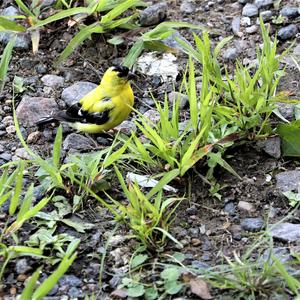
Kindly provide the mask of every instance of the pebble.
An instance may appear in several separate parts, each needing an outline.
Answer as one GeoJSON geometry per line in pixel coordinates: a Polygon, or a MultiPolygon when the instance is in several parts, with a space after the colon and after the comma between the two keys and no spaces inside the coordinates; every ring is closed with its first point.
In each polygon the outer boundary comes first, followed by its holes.
{"type": "Polygon", "coordinates": [[[185,2],[184,0],[180,6],[180,10],[182,13],[189,14],[194,13],[196,9],[196,6],[194,2],[193,1],[185,0],[185,2]]]}
{"type": "Polygon", "coordinates": [[[5,149],[3,145],[1,143],[0,145],[0,153],[4,152],[5,149]]]}
{"type": "Polygon", "coordinates": [[[248,27],[245,29],[246,33],[251,34],[253,34],[257,32],[258,28],[256,25],[251,25],[253,26],[248,27]]]}
{"type": "Polygon", "coordinates": [[[262,218],[246,218],[242,220],[241,225],[241,226],[243,230],[252,232],[256,232],[262,229],[264,225],[264,222],[262,218]]]}
{"type": "Polygon", "coordinates": [[[300,58],[300,43],[297,45],[296,46],[293,51],[293,55],[294,55],[300,58]]]}
{"type": "Polygon", "coordinates": [[[237,17],[234,17],[231,23],[231,28],[232,30],[235,35],[240,37],[242,36],[242,32],[240,31],[241,19],[239,16],[235,16],[237,17]]]}
{"type": "Polygon", "coordinates": [[[250,3],[253,1],[251,0],[238,0],[238,3],[243,4],[250,3]]]}
{"type": "Polygon", "coordinates": [[[20,124],[25,127],[30,127],[35,125],[37,121],[44,117],[48,116],[57,111],[58,111],[58,107],[54,99],[52,98],[36,97],[24,96],[18,106],[16,110],[17,116],[20,124]]]}
{"type": "Polygon", "coordinates": [[[230,61],[232,62],[236,60],[238,56],[238,50],[236,48],[232,47],[230,48],[228,48],[225,52],[223,56],[224,60],[226,61],[230,61]]]}
{"type": "Polygon", "coordinates": [[[1,154],[0,155],[0,159],[4,160],[5,161],[10,161],[12,159],[12,155],[10,153],[6,152],[1,154]]]}
{"type": "Polygon", "coordinates": [[[199,228],[189,228],[188,233],[189,231],[189,235],[193,238],[197,238],[198,237],[200,232],[199,233],[199,228]]]}
{"type": "Polygon", "coordinates": [[[174,91],[173,91],[168,94],[168,99],[170,104],[176,103],[176,101],[178,101],[180,102],[179,107],[182,109],[186,107],[188,103],[189,100],[187,95],[174,91]]]}
{"type": "Polygon", "coordinates": [[[73,150],[83,151],[94,150],[97,146],[96,142],[90,138],[84,136],[80,134],[74,133],[70,133],[65,139],[63,143],[63,149],[67,151],[72,149],[73,150]]]}
{"type": "Polygon", "coordinates": [[[293,120],[294,118],[295,110],[295,106],[294,104],[286,103],[277,103],[277,106],[279,111],[282,116],[288,120],[293,120]]]}
{"type": "Polygon", "coordinates": [[[255,6],[260,9],[263,8],[270,6],[274,4],[274,0],[255,0],[254,3],[255,6]]]}
{"type": "Polygon", "coordinates": [[[230,215],[230,216],[234,216],[236,213],[235,209],[235,205],[234,202],[230,201],[231,202],[227,202],[224,207],[224,211],[230,215]]]}
{"type": "Polygon", "coordinates": [[[58,283],[60,286],[64,286],[66,285],[72,287],[78,287],[82,285],[82,280],[74,275],[66,275],[62,276],[58,282],[58,283]]]}
{"type": "Polygon", "coordinates": [[[244,26],[250,26],[251,24],[251,19],[248,17],[242,17],[241,20],[241,25],[244,26]]]}
{"type": "Polygon", "coordinates": [[[42,76],[41,80],[44,84],[46,86],[54,88],[58,87],[62,87],[64,84],[64,78],[60,76],[49,74],[42,76]]]}
{"type": "Polygon", "coordinates": [[[140,25],[143,26],[149,26],[158,24],[164,20],[166,18],[168,6],[166,2],[162,2],[148,7],[142,11],[141,10],[140,17],[140,25]]]}
{"type": "Polygon", "coordinates": [[[239,209],[247,212],[251,212],[255,211],[255,210],[254,206],[250,203],[246,201],[239,201],[238,206],[239,209]]]}
{"type": "Polygon", "coordinates": [[[282,247],[278,247],[276,248],[270,249],[266,249],[260,259],[260,262],[263,263],[267,263],[267,262],[271,265],[273,264],[273,260],[272,257],[274,257],[278,260],[283,264],[289,263],[289,262],[293,261],[293,257],[290,254],[290,253],[289,249],[282,247]]]}
{"type": "Polygon", "coordinates": [[[286,223],[279,223],[281,224],[270,225],[271,230],[270,231],[271,236],[274,238],[284,242],[295,242],[299,243],[300,241],[300,224],[286,223]]]}
{"type": "Polygon", "coordinates": [[[27,143],[29,144],[36,143],[41,137],[41,132],[37,131],[30,133],[27,138],[27,143]]]}
{"type": "Polygon", "coordinates": [[[296,18],[299,14],[299,9],[296,7],[284,6],[286,7],[283,7],[280,11],[280,15],[284,16],[288,18],[296,18]]]}
{"type": "Polygon", "coordinates": [[[283,27],[278,31],[277,35],[280,40],[285,40],[290,39],[296,36],[297,32],[298,34],[298,29],[296,25],[294,24],[290,24],[290,25],[283,27]]]}
{"type": "Polygon", "coordinates": [[[258,141],[256,144],[259,148],[263,149],[266,153],[273,157],[278,159],[279,158],[281,157],[281,139],[278,137],[270,137],[270,138],[263,140],[258,141]]]}
{"type": "Polygon", "coordinates": [[[132,131],[133,132],[136,132],[137,126],[136,128],[136,124],[132,121],[126,120],[124,121],[113,129],[121,132],[127,135],[130,135],[132,131]]]}
{"type": "Polygon", "coordinates": [[[242,239],[241,233],[242,229],[240,225],[234,224],[230,226],[230,231],[234,240],[239,241],[242,239]]]}
{"type": "Polygon", "coordinates": [[[242,15],[248,17],[253,17],[258,15],[258,7],[255,5],[248,3],[244,6],[244,7],[242,11],[242,15]]]}
{"type": "Polygon", "coordinates": [[[276,180],[276,188],[282,192],[290,191],[293,190],[297,190],[300,183],[300,171],[298,170],[291,170],[293,171],[288,171],[282,172],[278,174],[275,176],[276,180]]]}
{"type": "Polygon", "coordinates": [[[24,274],[28,271],[32,269],[30,265],[29,266],[27,259],[25,258],[21,258],[23,259],[18,259],[16,263],[16,270],[17,274],[24,274]]]}
{"type": "Polygon", "coordinates": [[[42,64],[37,64],[35,67],[35,69],[38,74],[44,74],[47,72],[47,68],[46,65],[42,64]]]}
{"type": "Polygon", "coordinates": [[[77,102],[84,96],[92,90],[96,88],[97,86],[96,84],[89,82],[80,81],[64,89],[61,95],[61,99],[69,106],[77,102]]]}
{"type": "MultiPolygon", "coordinates": [[[[24,33],[18,33],[17,36],[14,46],[14,48],[22,49],[26,50],[29,49],[30,43],[30,39],[28,34],[24,33]]],[[[20,13],[18,9],[13,6],[9,6],[2,11],[1,15],[4,16],[11,16],[20,15],[20,13]]],[[[14,33],[0,32],[0,43],[6,44],[11,40],[14,35],[14,33]]],[[[14,18],[10,18],[10,20],[14,21],[14,18]]]]}
{"type": "Polygon", "coordinates": [[[203,262],[198,260],[193,260],[191,264],[193,268],[198,269],[208,269],[209,267],[209,265],[203,262]]]}
{"type": "Polygon", "coordinates": [[[200,239],[196,238],[192,238],[191,241],[191,242],[193,246],[198,246],[202,244],[200,243],[202,243],[200,239]]]}
{"type": "Polygon", "coordinates": [[[30,160],[31,158],[31,157],[28,153],[25,148],[19,148],[15,150],[15,154],[14,156],[15,160],[22,159],[26,159],[30,160]]]}
{"type": "Polygon", "coordinates": [[[273,13],[271,10],[268,10],[260,12],[260,16],[264,22],[270,21],[272,19],[273,13]]]}
{"type": "Polygon", "coordinates": [[[9,125],[11,126],[6,127],[6,132],[9,134],[14,134],[16,131],[16,129],[14,125],[9,125]]]}
{"type": "Polygon", "coordinates": [[[157,124],[160,120],[160,115],[158,111],[154,109],[151,109],[149,110],[144,113],[144,117],[148,118],[152,123],[157,124]]]}

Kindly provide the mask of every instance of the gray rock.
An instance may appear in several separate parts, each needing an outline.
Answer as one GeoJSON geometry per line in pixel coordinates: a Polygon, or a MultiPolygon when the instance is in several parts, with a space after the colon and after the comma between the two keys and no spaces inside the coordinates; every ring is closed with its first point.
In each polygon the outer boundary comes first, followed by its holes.
{"type": "Polygon", "coordinates": [[[30,127],[36,124],[41,118],[46,117],[50,115],[54,112],[58,112],[58,108],[57,104],[53,98],[36,97],[24,96],[18,106],[16,110],[17,116],[19,121],[22,126],[26,127],[30,127]]]}
{"type": "Polygon", "coordinates": [[[296,25],[294,24],[290,24],[290,25],[283,27],[279,30],[277,35],[280,40],[285,40],[290,39],[294,37],[295,37],[298,32],[298,29],[296,25]]]}
{"type": "Polygon", "coordinates": [[[298,189],[300,182],[300,171],[296,170],[292,170],[294,171],[288,171],[282,172],[276,175],[276,188],[283,192],[294,190],[298,190],[298,189]]]}
{"type": "Polygon", "coordinates": [[[255,211],[255,209],[253,205],[253,204],[250,203],[246,201],[239,201],[238,206],[239,209],[247,212],[251,212],[255,211]]]}
{"type": "Polygon", "coordinates": [[[184,0],[180,6],[180,11],[183,13],[189,14],[194,13],[196,9],[196,5],[195,5],[194,1],[186,0],[184,0]]]}
{"type": "Polygon", "coordinates": [[[284,242],[300,242],[300,224],[286,223],[279,223],[281,224],[276,224],[272,226],[271,227],[270,233],[272,237],[284,242]]]}
{"type": "Polygon", "coordinates": [[[114,130],[119,131],[127,135],[129,135],[132,133],[130,132],[135,132],[136,130],[136,124],[132,121],[126,120],[124,121],[120,124],[114,128],[114,130]]]}
{"type": "Polygon", "coordinates": [[[284,16],[288,18],[296,18],[299,14],[299,9],[296,7],[284,6],[286,7],[283,7],[280,11],[280,15],[284,16]]]}
{"type": "Polygon", "coordinates": [[[179,105],[182,110],[188,103],[188,96],[182,93],[176,92],[177,91],[173,91],[168,94],[168,99],[170,104],[173,105],[174,102],[175,104],[177,100],[178,101],[181,103],[179,105]]]}
{"type": "Polygon", "coordinates": [[[241,18],[239,16],[235,16],[237,17],[234,17],[231,23],[231,28],[233,32],[236,36],[240,36],[243,34],[240,32],[241,18]]]}
{"type": "Polygon", "coordinates": [[[238,3],[243,4],[250,3],[253,1],[251,0],[238,0],[238,3]]]}
{"type": "Polygon", "coordinates": [[[270,21],[271,20],[273,16],[273,12],[271,10],[268,10],[260,12],[260,16],[264,22],[270,21]]]}
{"type": "Polygon", "coordinates": [[[148,118],[153,124],[157,124],[160,120],[160,115],[158,111],[154,109],[151,109],[149,110],[144,113],[144,117],[148,118]]]}
{"type": "Polygon", "coordinates": [[[228,48],[225,52],[223,56],[224,60],[227,61],[232,61],[232,62],[236,60],[238,56],[238,50],[234,47],[230,47],[232,48],[228,48]]]}
{"type": "Polygon", "coordinates": [[[12,159],[12,155],[9,153],[5,152],[5,153],[0,154],[0,159],[4,160],[5,161],[10,161],[12,159]]]}
{"type": "Polygon", "coordinates": [[[178,43],[176,39],[179,39],[183,41],[187,44],[192,46],[189,41],[184,38],[180,33],[176,31],[171,35],[163,40],[162,41],[164,44],[172,48],[173,48],[183,51],[181,50],[185,50],[184,49],[182,45],[178,43]]]}
{"type": "Polygon", "coordinates": [[[1,143],[0,145],[0,153],[4,152],[5,149],[3,145],[1,143]]]}
{"type": "Polygon", "coordinates": [[[193,268],[198,269],[208,269],[210,266],[208,264],[198,260],[193,260],[191,264],[193,268]]]}
{"type": "Polygon", "coordinates": [[[271,265],[273,264],[273,260],[272,257],[274,257],[279,260],[282,264],[285,264],[289,262],[293,261],[293,257],[290,254],[290,253],[289,249],[282,247],[280,248],[266,249],[260,259],[261,264],[262,263],[266,263],[267,262],[271,265]]]}
{"type": "Polygon", "coordinates": [[[61,287],[62,286],[66,285],[70,287],[78,287],[82,285],[82,280],[74,275],[65,275],[61,277],[58,283],[61,287]]]}
{"type": "Polygon", "coordinates": [[[262,140],[257,142],[257,146],[265,151],[266,153],[275,158],[280,158],[281,156],[281,141],[279,137],[272,137],[265,140],[262,140]]]}
{"type": "Polygon", "coordinates": [[[259,9],[264,8],[270,6],[272,6],[274,4],[274,0],[255,0],[254,3],[254,5],[258,7],[259,9]]]}
{"type": "Polygon", "coordinates": [[[295,108],[295,104],[285,103],[277,103],[277,106],[279,111],[282,116],[288,120],[293,120],[294,118],[295,108]]]}
{"type": "Polygon", "coordinates": [[[68,292],[68,294],[71,298],[72,299],[78,299],[80,296],[80,298],[84,297],[83,291],[75,287],[71,287],[68,292]]]}
{"type": "Polygon", "coordinates": [[[234,202],[230,201],[231,202],[227,202],[224,207],[224,211],[230,215],[230,216],[234,216],[236,213],[235,209],[235,205],[234,202]]]}
{"type": "Polygon", "coordinates": [[[39,63],[41,64],[37,64],[35,67],[36,72],[39,74],[45,74],[47,71],[47,66],[43,64],[39,63]]]}
{"type": "Polygon", "coordinates": [[[15,160],[18,159],[25,159],[30,160],[31,158],[31,157],[28,153],[25,148],[19,148],[15,150],[15,154],[13,158],[15,158],[15,160]]]}
{"type": "Polygon", "coordinates": [[[96,84],[89,82],[85,82],[81,81],[74,84],[69,87],[64,89],[61,95],[62,100],[69,106],[77,102],[84,96],[92,90],[96,88],[97,86],[96,84]]]}
{"type": "MultiPolygon", "coordinates": [[[[14,48],[25,49],[25,50],[29,49],[30,43],[30,39],[28,34],[24,33],[18,33],[14,47],[14,48]]],[[[20,13],[18,9],[13,6],[9,6],[2,11],[1,15],[4,16],[9,16],[20,15],[20,13]]],[[[14,33],[12,33],[0,32],[0,43],[6,44],[11,40],[14,35],[14,33]]],[[[14,18],[11,18],[11,20],[14,20],[14,18]]]]}
{"type": "Polygon", "coordinates": [[[56,0],[43,0],[40,7],[41,7],[42,10],[43,8],[53,6],[56,2],[56,0]]]}
{"type": "Polygon", "coordinates": [[[166,2],[162,2],[148,7],[140,13],[140,25],[143,26],[149,26],[158,24],[163,21],[166,17],[167,16],[167,12],[168,6],[166,2]]]}
{"type": "Polygon", "coordinates": [[[248,26],[252,25],[251,24],[251,19],[248,17],[242,17],[241,20],[241,25],[245,27],[248,26]]]}
{"type": "Polygon", "coordinates": [[[246,33],[251,34],[253,34],[257,32],[258,28],[256,25],[251,25],[253,26],[248,27],[245,29],[246,33]]]}
{"type": "Polygon", "coordinates": [[[95,141],[90,138],[84,136],[80,134],[74,133],[70,133],[65,139],[63,143],[63,149],[67,151],[67,150],[71,150],[84,151],[91,150],[95,149],[97,145],[95,141]]]}
{"type": "Polygon", "coordinates": [[[9,134],[14,134],[16,131],[16,129],[14,125],[9,125],[11,126],[6,127],[6,132],[9,134]]]}
{"type": "Polygon", "coordinates": [[[16,270],[17,274],[24,274],[28,271],[32,269],[30,265],[29,265],[27,260],[26,258],[22,258],[22,259],[17,260],[16,265],[16,270]]]}
{"type": "Polygon", "coordinates": [[[264,227],[264,222],[262,218],[246,218],[242,220],[241,225],[242,229],[246,231],[255,232],[259,231],[260,230],[264,227]]]}
{"type": "Polygon", "coordinates": [[[300,57],[300,43],[297,45],[296,46],[293,51],[293,55],[298,57],[299,59],[300,57]]]}
{"type": "Polygon", "coordinates": [[[248,17],[253,17],[258,15],[258,7],[252,4],[248,3],[244,6],[244,7],[242,11],[242,15],[248,17]]]}
{"type": "Polygon", "coordinates": [[[60,76],[49,74],[42,76],[41,80],[44,84],[45,86],[52,87],[54,88],[63,86],[64,82],[64,78],[60,76]]]}

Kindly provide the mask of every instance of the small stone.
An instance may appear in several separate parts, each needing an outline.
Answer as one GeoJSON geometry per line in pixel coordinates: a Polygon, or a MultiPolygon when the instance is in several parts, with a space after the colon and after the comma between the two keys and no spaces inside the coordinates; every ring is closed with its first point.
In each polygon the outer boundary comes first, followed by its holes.
{"type": "Polygon", "coordinates": [[[255,211],[255,210],[254,206],[250,203],[245,201],[239,201],[238,206],[239,209],[244,211],[251,212],[255,211]]]}
{"type": "Polygon", "coordinates": [[[3,145],[1,143],[0,145],[0,153],[4,152],[5,149],[3,145]]]}
{"type": "Polygon", "coordinates": [[[237,17],[234,17],[231,23],[231,27],[233,32],[235,35],[240,37],[243,34],[240,31],[241,19],[238,15],[237,17]]]}
{"type": "Polygon", "coordinates": [[[294,171],[288,171],[282,172],[276,175],[276,188],[282,192],[285,192],[293,190],[295,191],[299,189],[298,188],[300,183],[300,171],[296,170],[292,170],[294,171]]]}
{"type": "Polygon", "coordinates": [[[300,44],[296,45],[296,46],[293,51],[293,55],[298,56],[296,57],[300,58],[300,44]]]}
{"type": "MultiPolygon", "coordinates": [[[[123,243],[125,241],[126,237],[122,235],[114,235],[116,236],[112,236],[110,239],[110,245],[114,247],[118,246],[118,245],[123,243]]],[[[110,236],[110,233],[109,234],[110,236]]]]}
{"type": "Polygon", "coordinates": [[[234,240],[240,241],[242,237],[241,238],[241,233],[242,229],[240,225],[238,225],[234,224],[230,226],[230,231],[234,240]]]}
{"type": "Polygon", "coordinates": [[[224,211],[230,215],[230,216],[234,216],[236,212],[235,211],[235,206],[234,202],[230,201],[231,202],[227,202],[224,207],[224,211]]]}
{"type": "Polygon", "coordinates": [[[63,143],[63,149],[67,151],[68,150],[74,150],[83,151],[94,150],[97,146],[96,142],[90,138],[84,136],[80,134],[74,133],[70,133],[65,139],[63,143]]]}
{"type": "Polygon", "coordinates": [[[35,143],[39,140],[41,136],[41,132],[37,131],[30,133],[27,138],[27,143],[30,144],[35,143]]]}
{"type": "Polygon", "coordinates": [[[300,242],[300,224],[286,223],[281,223],[279,224],[271,225],[270,228],[271,228],[270,233],[272,237],[281,241],[286,242],[300,242]]]}
{"type": "Polygon", "coordinates": [[[11,126],[6,127],[6,132],[9,134],[14,134],[16,131],[16,129],[14,125],[9,125],[11,126]]]}
{"type": "Polygon", "coordinates": [[[253,1],[251,0],[238,0],[238,3],[243,4],[250,3],[253,1]]]}
{"type": "Polygon", "coordinates": [[[22,258],[22,259],[17,260],[16,265],[16,270],[17,274],[24,274],[28,271],[32,269],[30,265],[29,265],[27,260],[26,258],[22,258]]]}
{"type": "Polygon", "coordinates": [[[47,67],[43,64],[37,64],[35,67],[36,72],[39,74],[45,74],[47,71],[47,67]]]}
{"type": "Polygon", "coordinates": [[[199,235],[199,228],[189,228],[188,232],[189,230],[189,235],[193,238],[197,238],[199,235]]]}
{"type": "Polygon", "coordinates": [[[258,141],[256,144],[259,148],[263,149],[266,153],[275,158],[280,158],[281,156],[281,141],[279,137],[271,137],[265,140],[258,141]]]}
{"type": "Polygon", "coordinates": [[[68,294],[71,298],[72,299],[78,299],[80,296],[80,299],[83,295],[82,291],[79,289],[75,287],[71,287],[68,292],[68,294]]]}
{"type": "Polygon", "coordinates": [[[41,80],[44,84],[46,86],[54,88],[63,86],[64,84],[64,78],[60,76],[49,74],[48,75],[44,75],[41,79],[41,80]]]}
{"type": "Polygon", "coordinates": [[[264,22],[270,21],[272,19],[273,13],[272,11],[268,10],[260,12],[260,16],[264,22]]]}
{"type": "Polygon", "coordinates": [[[238,51],[237,49],[232,47],[233,48],[228,48],[225,52],[223,56],[224,60],[228,61],[232,61],[232,62],[236,60],[238,56],[238,51]]]}
{"type": "Polygon", "coordinates": [[[82,280],[74,275],[65,275],[61,277],[58,283],[61,286],[63,286],[67,285],[71,287],[78,287],[82,285],[82,280]]]}
{"type": "Polygon", "coordinates": [[[148,118],[153,124],[157,124],[160,120],[160,115],[158,111],[153,109],[151,109],[149,110],[144,113],[144,117],[148,118]]]}
{"type": "Polygon", "coordinates": [[[272,6],[274,2],[274,0],[255,0],[254,3],[254,5],[258,7],[259,9],[264,8],[270,6],[272,6]]]}
{"type": "Polygon", "coordinates": [[[298,32],[298,29],[296,25],[294,24],[290,24],[290,25],[283,27],[279,30],[277,35],[280,40],[287,40],[292,38],[295,37],[298,32]]]}
{"type": "Polygon", "coordinates": [[[113,129],[121,132],[127,135],[130,135],[132,131],[133,132],[137,131],[136,130],[136,126],[135,123],[131,121],[126,120],[124,121],[113,129]]]}
{"type": "Polygon", "coordinates": [[[201,244],[201,240],[200,240],[197,238],[192,238],[191,241],[192,245],[195,246],[195,247],[200,245],[201,244]]]}
{"type": "Polygon", "coordinates": [[[292,120],[294,119],[295,111],[295,106],[294,104],[286,103],[277,103],[277,106],[279,111],[282,116],[288,120],[292,120]]]}
{"type": "Polygon", "coordinates": [[[31,157],[28,153],[25,148],[19,148],[15,150],[15,158],[18,159],[18,158],[21,159],[25,159],[30,160],[31,158],[31,157]]]}
{"type": "Polygon", "coordinates": [[[266,249],[260,259],[261,263],[265,263],[269,262],[270,266],[271,265],[273,264],[273,260],[272,257],[274,257],[278,260],[283,264],[289,263],[289,262],[293,261],[293,258],[290,253],[289,249],[281,247],[281,248],[266,249]]]}
{"type": "Polygon", "coordinates": [[[168,99],[170,104],[175,104],[177,100],[178,101],[180,102],[179,106],[182,110],[187,105],[189,100],[188,101],[188,96],[184,94],[174,91],[168,94],[168,99]]]}
{"type": "MultiPolygon", "coordinates": [[[[13,117],[11,116],[7,116],[3,118],[2,122],[5,126],[6,127],[14,124],[13,117]]],[[[3,129],[2,127],[1,129],[3,129]]]]}
{"type": "Polygon", "coordinates": [[[245,27],[248,26],[252,25],[251,24],[251,19],[248,17],[242,17],[241,20],[241,25],[245,27]]]}
{"type": "Polygon", "coordinates": [[[246,33],[251,34],[252,34],[256,33],[258,29],[256,25],[251,25],[253,26],[248,27],[245,29],[246,33]]]}
{"type": "Polygon", "coordinates": [[[58,106],[53,98],[33,97],[28,96],[24,96],[18,106],[16,110],[17,116],[20,123],[25,127],[30,127],[35,125],[41,118],[49,116],[53,113],[58,111],[58,106]]]}
{"type": "Polygon", "coordinates": [[[69,87],[64,89],[61,95],[62,100],[69,106],[77,102],[84,96],[97,87],[97,85],[93,83],[81,81],[74,84],[69,87]]]}
{"type": "Polygon", "coordinates": [[[192,266],[193,268],[202,269],[208,269],[209,267],[209,265],[203,262],[198,260],[194,260],[193,262],[192,260],[192,266]]]}
{"type": "Polygon", "coordinates": [[[23,274],[19,274],[17,277],[17,281],[22,282],[23,282],[29,277],[27,275],[23,274]]]}
{"type": "Polygon", "coordinates": [[[241,222],[241,226],[243,230],[252,232],[256,232],[262,229],[264,225],[264,222],[262,218],[246,218],[241,222]]]}
{"type": "Polygon", "coordinates": [[[299,9],[296,7],[284,6],[286,7],[283,7],[280,11],[280,15],[284,16],[288,18],[296,18],[299,14],[299,9]]]}
{"type": "Polygon", "coordinates": [[[5,161],[10,161],[12,159],[12,155],[9,153],[5,152],[5,153],[0,154],[0,159],[4,160],[5,161]]]}
{"type": "Polygon", "coordinates": [[[148,7],[142,11],[141,10],[140,17],[140,25],[143,26],[149,26],[158,24],[164,20],[166,18],[168,6],[166,2],[162,2],[148,7]]]}
{"type": "Polygon", "coordinates": [[[194,13],[196,9],[196,6],[194,2],[193,1],[185,0],[185,2],[184,0],[180,6],[180,10],[182,13],[189,14],[194,13]]]}
{"type": "Polygon", "coordinates": [[[244,7],[242,11],[242,15],[248,17],[253,17],[258,15],[258,7],[255,5],[248,3],[244,6],[244,7]]]}

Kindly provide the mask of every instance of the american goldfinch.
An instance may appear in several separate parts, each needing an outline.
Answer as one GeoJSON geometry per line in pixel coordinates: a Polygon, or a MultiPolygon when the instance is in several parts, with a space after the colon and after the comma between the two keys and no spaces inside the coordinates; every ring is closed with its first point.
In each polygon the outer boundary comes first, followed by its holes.
{"type": "Polygon", "coordinates": [[[36,125],[41,125],[57,121],[69,123],[67,124],[81,132],[93,133],[97,133],[111,129],[123,122],[128,116],[132,109],[134,102],[134,95],[130,85],[130,81],[134,76],[126,66],[112,66],[104,74],[102,79],[100,85],[86,95],[75,104],[69,107],[67,110],[59,112],[38,121],[36,125]]]}

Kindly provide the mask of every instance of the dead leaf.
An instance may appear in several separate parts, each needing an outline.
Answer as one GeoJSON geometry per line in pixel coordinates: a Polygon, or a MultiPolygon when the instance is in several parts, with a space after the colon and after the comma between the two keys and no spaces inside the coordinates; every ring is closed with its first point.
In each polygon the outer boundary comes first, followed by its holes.
{"type": "Polygon", "coordinates": [[[202,279],[198,277],[196,277],[190,274],[184,274],[183,277],[183,279],[185,283],[190,285],[191,291],[192,293],[196,295],[202,299],[206,300],[208,299],[212,299],[212,297],[209,291],[209,289],[207,283],[202,279]]]}

